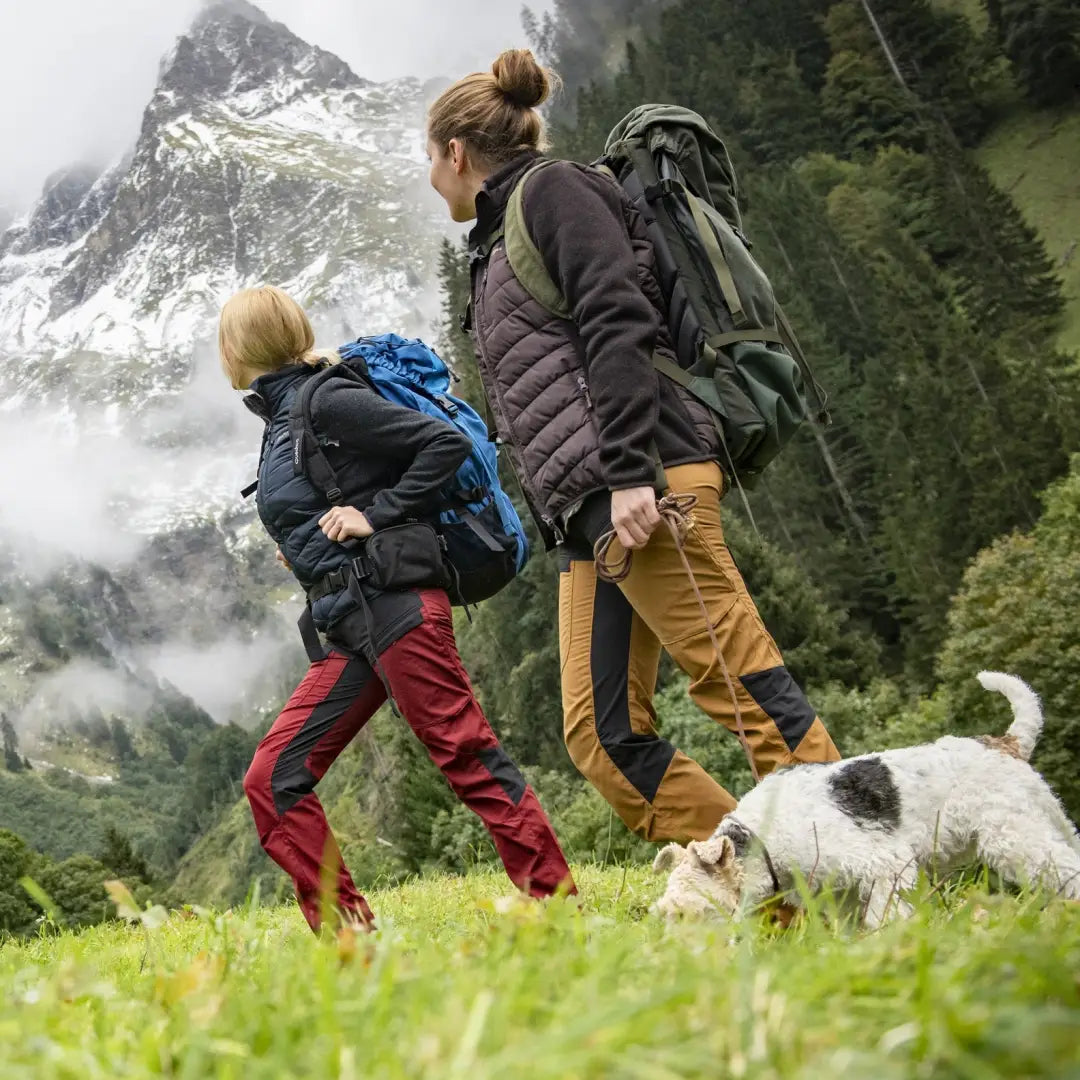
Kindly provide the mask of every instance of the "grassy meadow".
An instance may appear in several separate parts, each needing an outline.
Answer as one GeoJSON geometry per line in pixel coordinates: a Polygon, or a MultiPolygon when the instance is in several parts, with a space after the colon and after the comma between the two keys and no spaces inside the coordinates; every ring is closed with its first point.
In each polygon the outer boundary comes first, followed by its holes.
{"type": "Polygon", "coordinates": [[[0,945],[0,1074],[7,1080],[86,1080],[152,1077],[231,1080],[288,1077],[369,1078],[558,1078],[652,1080],[697,1077],[1011,1078],[1080,1076],[1080,908],[1046,896],[991,896],[977,885],[924,890],[914,919],[873,934],[855,934],[813,916],[787,932],[754,923],[735,941],[725,928],[689,924],[667,927],[647,913],[663,882],[643,868],[578,867],[581,907],[561,901],[541,904],[511,899],[506,879],[494,872],[428,877],[370,896],[381,926],[373,937],[312,937],[295,906],[143,914],[143,920],[0,945]]]}

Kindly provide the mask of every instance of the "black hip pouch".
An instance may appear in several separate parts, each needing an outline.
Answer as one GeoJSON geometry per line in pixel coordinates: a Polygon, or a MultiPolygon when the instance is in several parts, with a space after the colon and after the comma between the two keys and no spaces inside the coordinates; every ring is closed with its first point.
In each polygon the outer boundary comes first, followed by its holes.
{"type": "Polygon", "coordinates": [[[424,523],[408,523],[378,531],[366,539],[362,553],[352,561],[352,569],[357,581],[380,590],[397,591],[415,588],[433,588],[450,589],[453,583],[452,575],[447,565],[443,543],[433,527],[424,523]]]}

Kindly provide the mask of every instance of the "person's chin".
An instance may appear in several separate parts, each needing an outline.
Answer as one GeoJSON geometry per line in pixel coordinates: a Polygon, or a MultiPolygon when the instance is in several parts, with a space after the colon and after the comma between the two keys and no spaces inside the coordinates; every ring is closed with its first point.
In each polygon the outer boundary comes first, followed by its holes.
{"type": "Polygon", "coordinates": [[[456,223],[466,223],[475,220],[476,216],[476,212],[475,207],[454,207],[451,212],[452,220],[456,223]]]}

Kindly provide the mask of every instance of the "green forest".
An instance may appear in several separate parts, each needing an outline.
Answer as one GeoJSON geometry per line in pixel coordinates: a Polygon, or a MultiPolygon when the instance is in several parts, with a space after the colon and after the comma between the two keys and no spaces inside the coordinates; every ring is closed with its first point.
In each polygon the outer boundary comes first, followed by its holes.
{"type": "MultiPolygon", "coordinates": [[[[728,540],[772,633],[845,755],[956,734],[1000,733],[1008,724],[1006,707],[974,682],[980,668],[1004,669],[1026,678],[1043,697],[1048,722],[1034,762],[1080,819],[1080,542],[1080,190],[1080,8],[1070,0],[686,0],[559,0],[545,19],[526,13],[526,33],[565,84],[549,116],[553,154],[586,162],[598,158],[613,124],[640,102],[673,102],[699,111],[727,143],[739,174],[746,230],[831,401],[831,425],[808,424],[750,495],[752,517],[728,499],[728,540]]],[[[251,725],[222,727],[167,700],[153,718],[103,718],[71,736],[117,779],[108,787],[29,767],[8,724],[0,779],[0,836],[0,933],[28,934],[47,917],[74,927],[105,917],[104,876],[121,876],[143,896],[171,904],[237,904],[257,885],[262,898],[283,896],[286,882],[260,850],[239,785],[252,749],[272,714],[251,717],[251,725]],[[31,876],[53,900],[51,915],[16,885],[31,876]]],[[[608,864],[652,856],[578,777],[562,745],[554,562],[537,554],[516,583],[460,623],[460,650],[494,726],[536,787],[572,860],[608,864]]],[[[347,751],[319,789],[360,887],[392,884],[427,869],[461,872],[495,857],[478,822],[458,804],[403,723],[386,713],[347,751]]],[[[665,734],[739,794],[751,784],[739,743],[710,724],[687,699],[683,677],[668,664],[656,708],[665,734]]],[[[464,245],[446,243],[439,270],[445,305],[438,341],[468,397],[478,396],[471,343],[458,327],[469,285],[464,245]]]]}

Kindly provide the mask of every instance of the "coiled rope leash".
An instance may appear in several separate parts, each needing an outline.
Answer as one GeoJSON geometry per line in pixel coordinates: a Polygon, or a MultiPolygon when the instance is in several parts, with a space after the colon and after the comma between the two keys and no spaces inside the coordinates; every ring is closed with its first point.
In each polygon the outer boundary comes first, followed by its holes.
{"type": "MultiPolygon", "coordinates": [[[[698,501],[697,496],[689,493],[670,493],[657,500],[657,511],[670,532],[700,608],[713,649],[722,671],[733,706],[738,737],[746,755],[755,785],[761,780],[745,731],[740,707],[735,687],[721,649],[702,594],[685,551],[686,538],[695,525],[692,512],[698,501]]],[[[625,581],[631,571],[633,551],[624,549],[622,557],[615,564],[609,564],[606,559],[617,536],[614,529],[601,535],[594,547],[594,556],[597,575],[599,579],[615,584],[625,581]]]]}

